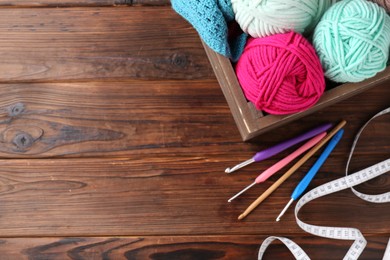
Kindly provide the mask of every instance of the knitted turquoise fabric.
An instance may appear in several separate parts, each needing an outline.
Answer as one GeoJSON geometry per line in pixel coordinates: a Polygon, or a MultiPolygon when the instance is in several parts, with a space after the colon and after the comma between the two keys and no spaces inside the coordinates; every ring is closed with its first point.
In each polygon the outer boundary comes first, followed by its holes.
{"type": "Polygon", "coordinates": [[[222,55],[230,58],[234,61],[237,61],[243,50],[246,42],[247,36],[246,34],[242,34],[233,41],[232,41],[230,47],[228,40],[228,27],[227,22],[234,20],[234,15],[230,0],[172,0],[171,2],[172,8],[192,25],[196,30],[204,42],[214,51],[222,55]]]}
{"type": "MultiPolygon", "coordinates": [[[[231,1],[232,0],[216,0],[219,7],[226,21],[230,21],[234,20],[235,16],[232,8],[231,1]]],[[[206,2],[208,1],[204,1],[202,2],[206,2]]]]}

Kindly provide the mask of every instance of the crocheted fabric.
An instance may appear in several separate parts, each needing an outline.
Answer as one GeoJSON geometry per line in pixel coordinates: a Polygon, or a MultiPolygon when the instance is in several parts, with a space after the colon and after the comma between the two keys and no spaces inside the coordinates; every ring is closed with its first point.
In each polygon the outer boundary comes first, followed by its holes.
{"type": "Polygon", "coordinates": [[[222,55],[230,58],[234,61],[237,61],[243,50],[246,42],[247,35],[243,34],[240,35],[231,41],[231,46],[229,46],[228,37],[228,27],[227,22],[234,20],[234,14],[230,0],[172,0],[171,2],[172,8],[192,25],[196,30],[204,42],[214,51],[222,55]]]}

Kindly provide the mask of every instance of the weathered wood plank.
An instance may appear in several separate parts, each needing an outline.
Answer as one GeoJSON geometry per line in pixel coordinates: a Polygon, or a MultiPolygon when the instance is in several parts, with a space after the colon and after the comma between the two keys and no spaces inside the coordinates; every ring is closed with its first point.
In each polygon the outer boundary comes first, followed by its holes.
{"type": "Polygon", "coordinates": [[[132,0],[132,4],[135,5],[146,5],[150,6],[161,5],[170,5],[170,0],[132,0]]]}
{"type": "MultiPolygon", "coordinates": [[[[168,236],[162,237],[80,237],[58,238],[0,238],[0,250],[2,254],[2,259],[59,259],[63,260],[72,259],[192,259],[233,259],[252,260],[257,258],[258,248],[266,236],[168,236]]],[[[338,241],[300,236],[302,237],[293,237],[294,241],[300,245],[312,259],[321,260],[341,260],[351,244],[347,241],[338,241]]],[[[381,259],[387,242],[385,237],[373,236],[367,237],[368,245],[359,259],[381,259]]],[[[278,242],[271,245],[263,259],[294,259],[287,249],[278,242]]]]}
{"type": "Polygon", "coordinates": [[[0,3],[0,7],[87,7],[94,6],[92,7],[103,6],[111,6],[130,5],[134,5],[157,6],[170,5],[170,0],[96,0],[92,1],[84,0],[65,0],[61,1],[55,0],[41,0],[37,1],[27,0],[16,0],[12,1],[2,0],[0,3]]]}
{"type": "Polygon", "coordinates": [[[0,66],[0,82],[23,81],[43,81],[134,78],[139,79],[200,79],[215,78],[202,46],[194,29],[170,8],[170,6],[153,8],[141,7],[113,8],[37,8],[33,9],[25,8],[8,8],[0,9],[0,33],[1,37],[0,46],[1,61],[0,66]]]}
{"type": "MultiPolygon", "coordinates": [[[[102,0],[95,1],[69,0],[61,2],[51,0],[31,1],[15,1],[13,6],[38,6],[44,8],[0,8],[0,114],[0,232],[1,259],[220,259],[255,259],[260,244],[267,235],[286,235],[302,245],[313,259],[341,259],[351,242],[328,240],[308,235],[297,228],[291,208],[279,224],[273,220],[286,203],[293,188],[313,162],[314,158],[241,223],[236,220],[237,216],[263,191],[276,180],[278,175],[249,191],[234,203],[225,202],[229,197],[252,181],[255,176],[289,152],[263,162],[249,166],[234,175],[226,176],[222,170],[246,159],[258,151],[324,122],[336,122],[343,118],[348,121],[345,136],[309,188],[344,175],[344,167],[352,138],[364,121],[390,103],[388,83],[259,137],[251,143],[242,143],[232,118],[195,31],[167,6],[148,8],[139,5],[167,5],[169,1],[149,0],[142,1],[102,0]],[[132,5],[138,7],[100,8],[91,6],[132,5]],[[57,6],[90,6],[86,8],[51,8],[57,6]],[[56,157],[48,159],[30,159],[56,157]]],[[[388,226],[389,206],[381,204],[369,204],[356,198],[349,190],[314,201],[302,209],[301,218],[314,224],[357,227],[367,236],[368,246],[360,259],[381,259],[390,233],[388,226]]],[[[387,115],[367,130],[352,162],[351,171],[357,170],[388,157],[389,145],[388,125],[390,121],[387,115]]],[[[390,177],[388,173],[358,188],[368,193],[389,191],[390,177]]],[[[282,245],[271,246],[266,259],[291,259],[290,253],[282,245]]],[[[2,1],[0,5],[12,6],[11,1],[2,1]]]]}
{"type": "MultiPolygon", "coordinates": [[[[324,122],[336,122],[343,118],[348,121],[344,141],[339,145],[341,154],[347,153],[354,134],[367,118],[389,104],[388,86],[384,84],[353,98],[278,129],[263,135],[251,143],[242,143],[238,131],[216,80],[192,81],[132,81],[69,83],[0,84],[0,156],[4,158],[63,156],[122,156],[171,154],[173,156],[178,153],[190,156],[214,156],[225,163],[225,168],[247,159],[260,150],[292,137],[324,122]]],[[[377,138],[363,144],[358,153],[365,154],[376,154],[380,153],[376,147],[381,146],[388,150],[389,143],[385,141],[388,137],[385,127],[376,126],[367,133],[374,131],[377,138]]]]}
{"type": "Polygon", "coordinates": [[[37,1],[29,0],[18,0],[12,1],[2,0],[0,3],[0,7],[72,7],[76,6],[81,7],[81,6],[86,7],[109,6],[125,5],[129,5],[133,4],[131,0],[96,0],[92,1],[78,0],[66,0],[62,1],[54,0],[41,0],[37,1]]]}
{"type": "MultiPolygon", "coordinates": [[[[113,155],[152,153],[166,153],[170,148],[191,153],[196,146],[203,147],[210,144],[231,142],[233,140],[239,141],[238,132],[231,118],[229,110],[218,86],[215,80],[207,81],[132,81],[110,82],[70,83],[2,84],[0,99],[0,155],[4,157],[16,157],[25,156],[34,157],[84,154],[90,156],[105,156],[109,151],[113,155]],[[227,125],[222,131],[220,125],[227,125]]],[[[217,147],[211,147],[209,152],[221,150],[217,147]]]]}
{"type": "MultiPolygon", "coordinates": [[[[233,176],[227,176],[223,171],[222,157],[218,156],[190,157],[178,153],[173,156],[161,156],[135,155],[128,158],[70,159],[0,160],[1,173],[0,178],[0,235],[5,236],[83,236],[161,235],[214,234],[218,235],[241,234],[266,234],[285,235],[302,233],[295,222],[292,209],[286,213],[281,222],[275,222],[275,218],[286,203],[295,185],[315,160],[304,166],[283,185],[256,210],[243,221],[237,221],[238,215],[261,193],[276,180],[277,176],[254,188],[232,203],[226,202],[229,197],[251,182],[255,176],[253,169],[240,172],[233,176]]],[[[321,198],[303,208],[301,217],[311,223],[322,225],[345,225],[360,228],[363,234],[380,234],[389,236],[388,219],[390,208],[385,204],[369,204],[355,197],[350,190],[346,190],[333,195],[321,198]]],[[[344,156],[340,156],[338,147],[337,153],[331,156],[309,188],[313,187],[343,176],[344,156]]],[[[390,188],[390,175],[383,175],[364,187],[371,194],[390,188]]],[[[259,172],[265,165],[260,163],[256,168],[259,172]]]]}

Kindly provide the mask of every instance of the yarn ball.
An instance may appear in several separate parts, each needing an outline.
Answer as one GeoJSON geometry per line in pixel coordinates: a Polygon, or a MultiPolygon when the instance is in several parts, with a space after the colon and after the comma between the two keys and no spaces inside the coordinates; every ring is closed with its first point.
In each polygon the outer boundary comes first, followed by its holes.
{"type": "Polygon", "coordinates": [[[312,31],[320,19],[322,15],[336,0],[259,0],[255,1],[251,0],[231,0],[232,5],[236,20],[240,25],[243,31],[254,37],[263,37],[278,33],[284,33],[290,31],[294,31],[300,33],[304,33],[312,31]]]}
{"type": "Polygon", "coordinates": [[[370,0],[375,3],[376,3],[384,8],[386,11],[387,12],[389,13],[390,11],[390,0],[370,0]]]}
{"type": "Polygon", "coordinates": [[[251,38],[248,42],[236,66],[236,73],[242,89],[247,99],[253,103],[257,109],[273,114],[289,114],[302,111],[310,107],[315,104],[323,93],[325,88],[325,81],[320,62],[312,45],[300,34],[293,32],[281,34],[275,34],[267,37],[259,38],[251,38]]]}
{"type": "Polygon", "coordinates": [[[315,30],[313,38],[313,43],[321,61],[326,77],[337,82],[359,82],[372,76],[385,69],[389,54],[390,40],[390,18],[382,8],[376,4],[365,0],[344,0],[333,5],[324,15],[315,30]]]}

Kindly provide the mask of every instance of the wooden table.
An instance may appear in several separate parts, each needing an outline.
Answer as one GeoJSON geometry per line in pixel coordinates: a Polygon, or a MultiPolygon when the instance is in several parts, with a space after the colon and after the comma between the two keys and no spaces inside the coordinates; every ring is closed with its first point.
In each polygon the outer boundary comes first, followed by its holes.
{"type": "MultiPolygon", "coordinates": [[[[149,0],[102,0],[96,1],[74,0],[60,1],[54,0],[2,0],[0,4],[0,75],[1,83],[0,166],[0,259],[256,259],[259,246],[268,235],[287,236],[300,244],[313,259],[341,259],[351,245],[350,241],[336,241],[313,236],[304,232],[297,226],[291,207],[279,224],[275,218],[288,200],[291,192],[299,180],[314,162],[314,157],[242,222],[237,220],[238,215],[259,195],[276,180],[277,176],[249,191],[239,199],[229,204],[227,199],[252,181],[256,174],[273,164],[287,152],[261,163],[251,165],[232,175],[225,175],[224,169],[249,158],[256,152],[325,122],[348,121],[345,135],[309,188],[343,176],[348,153],[354,136],[367,119],[390,104],[390,83],[383,84],[355,97],[263,135],[249,143],[242,142],[228,107],[213,73],[197,34],[191,26],[170,9],[169,1],[149,0]]],[[[390,235],[388,204],[370,204],[355,197],[349,189],[318,200],[303,208],[301,218],[313,224],[357,227],[367,237],[368,245],[360,259],[381,259],[390,235]]],[[[352,161],[351,171],[355,171],[387,158],[390,150],[389,126],[390,116],[383,116],[367,129],[352,161]]],[[[376,193],[389,191],[390,176],[387,174],[358,187],[363,192],[376,193]]],[[[291,255],[285,247],[277,243],[267,251],[265,259],[291,259],[291,255]]]]}

